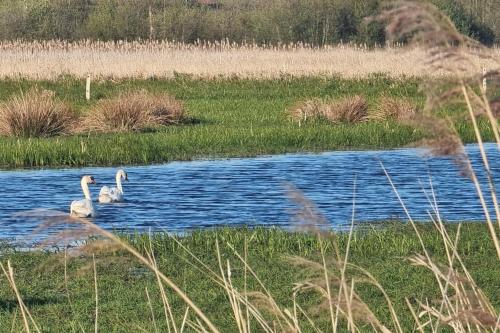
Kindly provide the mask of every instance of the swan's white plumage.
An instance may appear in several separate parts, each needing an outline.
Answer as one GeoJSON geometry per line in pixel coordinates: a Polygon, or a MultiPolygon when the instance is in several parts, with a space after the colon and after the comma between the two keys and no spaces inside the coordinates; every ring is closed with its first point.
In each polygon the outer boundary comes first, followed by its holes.
{"type": "Polygon", "coordinates": [[[70,212],[72,216],[87,218],[89,217],[93,217],[95,214],[94,207],[93,209],[92,201],[87,199],[82,199],[84,200],[73,201],[71,204],[70,208],[70,212]]]}
{"type": "Polygon", "coordinates": [[[116,187],[110,188],[107,186],[105,186],[101,188],[99,195],[99,202],[102,203],[109,203],[113,202],[122,201],[123,199],[123,193],[119,191],[116,187]]]}
{"type": "Polygon", "coordinates": [[[70,215],[72,216],[86,218],[95,216],[95,210],[94,210],[90,193],[88,186],[88,184],[95,184],[94,178],[90,176],[83,176],[81,181],[81,185],[83,193],[84,193],[85,199],[81,200],[76,200],[71,202],[70,209],[70,215]]]}
{"type": "Polygon", "coordinates": [[[111,188],[107,186],[103,186],[100,191],[99,196],[99,203],[107,203],[118,202],[123,201],[124,197],[123,189],[121,183],[122,179],[127,180],[129,179],[125,171],[120,169],[116,174],[116,182],[117,186],[111,188]]]}

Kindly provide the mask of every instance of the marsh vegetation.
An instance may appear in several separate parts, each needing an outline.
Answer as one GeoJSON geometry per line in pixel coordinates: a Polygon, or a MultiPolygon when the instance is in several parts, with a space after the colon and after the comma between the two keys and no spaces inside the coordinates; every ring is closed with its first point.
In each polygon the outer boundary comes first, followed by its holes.
{"type": "MultiPolygon", "coordinates": [[[[236,157],[304,151],[316,151],[338,149],[367,149],[400,147],[415,143],[427,136],[424,128],[402,122],[390,115],[380,119],[380,108],[388,108],[387,97],[390,96],[422,110],[425,96],[418,90],[419,79],[392,79],[382,76],[374,76],[369,78],[353,80],[330,77],[284,78],[268,80],[234,79],[200,80],[184,78],[165,80],[124,80],[117,82],[102,81],[93,83],[93,97],[89,103],[82,92],[83,81],[72,78],[54,81],[5,80],[0,82],[0,99],[6,101],[35,86],[42,90],[54,91],[54,98],[69,105],[83,122],[94,114],[96,108],[107,107],[124,91],[148,91],[152,94],[169,95],[175,97],[173,118],[169,117],[168,125],[137,132],[105,133],[101,131],[86,131],[82,133],[48,138],[1,137],[0,164],[4,167],[72,166],[158,163],[174,160],[187,160],[205,157],[236,157]],[[366,110],[368,118],[356,123],[351,123],[340,120],[333,123],[321,118],[299,125],[289,113],[297,103],[318,98],[336,102],[350,99],[357,94],[366,99],[366,110]],[[181,114],[178,104],[184,103],[181,114]],[[184,120],[177,119],[182,113],[184,120]]],[[[472,126],[466,121],[464,105],[449,105],[441,111],[453,118],[458,132],[464,142],[473,142],[475,137],[472,126]]],[[[486,140],[494,138],[486,119],[479,119],[479,125],[486,140]]],[[[138,104],[126,103],[128,107],[113,115],[123,115],[138,104]]],[[[117,117],[118,124],[113,124],[112,132],[121,127],[121,120],[117,117]]],[[[398,103],[390,106],[397,113],[398,103]]],[[[126,99],[120,99],[118,106],[123,104],[126,99]]],[[[91,125],[84,123],[83,127],[91,125]]]]}
{"type": "MultiPolygon", "coordinates": [[[[406,223],[386,224],[370,229],[355,228],[356,181],[352,192],[352,219],[349,232],[338,233],[331,231],[327,220],[301,192],[292,189],[288,196],[297,207],[294,218],[302,232],[250,228],[195,231],[185,235],[113,233],[85,219],[70,218],[65,214],[47,221],[42,228],[63,225],[62,232],[46,239],[41,246],[82,243],[56,252],[21,252],[7,243],[3,248],[1,269],[6,283],[0,284],[0,328],[29,331],[121,331],[270,332],[372,331],[381,332],[497,332],[500,324],[499,309],[500,210],[495,186],[494,169],[483,142],[494,141],[496,149],[500,147],[498,50],[487,49],[477,41],[486,36],[462,35],[464,27],[479,27],[472,21],[451,19],[427,2],[402,1],[389,4],[372,22],[386,22],[388,44],[404,41],[425,59],[426,74],[417,78],[386,75],[363,76],[379,69],[360,70],[355,66],[335,77],[331,66],[318,76],[318,59],[337,50],[324,41],[334,33],[323,25],[328,21],[316,20],[314,37],[323,36],[323,41],[314,40],[308,44],[222,44],[213,40],[191,44],[155,42],[119,44],[88,41],[89,51],[81,43],[37,42],[7,42],[1,45],[8,70],[1,75],[0,92],[4,120],[24,100],[17,95],[34,88],[53,92],[39,95],[50,111],[71,109],[77,121],[96,119],[95,111],[104,106],[114,117],[98,118],[99,132],[94,125],[82,132],[52,131],[2,131],[0,165],[6,167],[68,166],[149,163],[200,157],[220,157],[332,149],[397,147],[417,142],[424,143],[433,155],[450,157],[473,187],[485,218],[484,223],[445,224],[433,186],[423,193],[429,205],[427,224],[416,223],[385,166],[379,165],[406,216],[406,223]],[[181,74],[162,67],[161,61],[149,68],[141,67],[147,57],[173,50],[173,56],[193,54],[222,65],[208,72],[204,63],[181,74]],[[308,68],[281,72],[279,67],[262,76],[263,65],[281,56],[292,65],[313,51],[308,68]],[[246,50],[254,50],[264,61],[230,71],[222,59],[238,54],[237,64],[250,57],[246,50]],[[482,173],[472,163],[463,142],[478,142],[482,173]],[[86,101],[82,92],[83,80],[92,66],[94,79],[93,99],[86,101]],[[75,62],[82,59],[80,51],[96,57],[73,72],[61,65],[70,57],[75,62]],[[174,106],[166,116],[143,100],[174,106]],[[109,66],[111,62],[132,61],[136,64],[125,71],[109,66]],[[52,59],[40,66],[29,53],[35,51],[52,59]],[[125,123],[140,108],[140,115],[138,125],[125,123]],[[166,100],[154,96],[168,93],[166,100]],[[149,122],[157,116],[161,124],[149,122]],[[181,114],[191,121],[180,122],[181,114]]],[[[150,37],[154,34],[153,2],[149,3],[150,37]]],[[[208,2],[216,10],[203,12],[203,18],[219,12],[218,2],[208,2]]],[[[354,50],[369,57],[389,51],[370,52],[354,50]]],[[[493,8],[493,2],[483,1],[480,8],[493,8]]],[[[412,58],[404,70],[416,69],[412,58]]],[[[12,1],[0,9],[9,13],[12,1]]],[[[490,16],[482,12],[482,24],[490,16]]],[[[34,128],[29,121],[22,127],[34,128]]]]}
{"type": "MultiPolygon", "coordinates": [[[[331,278],[332,293],[338,293],[340,271],[334,260],[336,246],[340,249],[342,258],[347,255],[346,250],[349,242],[349,266],[345,273],[355,289],[356,299],[352,305],[357,329],[362,332],[373,332],[374,318],[390,331],[412,332],[417,326],[408,304],[415,308],[422,301],[434,306],[442,302],[443,296],[432,271],[419,263],[417,253],[422,253],[421,243],[410,226],[400,223],[390,223],[374,230],[360,230],[350,237],[348,233],[326,234],[320,240],[313,234],[291,233],[275,229],[226,229],[197,231],[186,237],[171,237],[166,234],[123,236],[146,256],[153,253],[158,268],[186,293],[204,312],[220,332],[232,332],[240,330],[222,278],[224,274],[241,307],[241,316],[246,314],[245,298],[250,301],[248,323],[251,332],[262,329],[261,323],[253,318],[256,308],[274,332],[287,329],[287,318],[277,317],[276,308],[282,311],[297,311],[298,326],[302,332],[331,331],[330,314],[320,291],[306,290],[307,283],[325,287],[320,266],[322,252],[331,278]],[[372,279],[377,280],[392,302],[390,308],[372,279]],[[391,319],[391,310],[396,311],[401,331],[391,319]]],[[[152,332],[172,330],[199,331],[200,327],[193,310],[186,306],[183,300],[169,289],[160,287],[155,273],[118,247],[111,247],[105,243],[89,242],[81,251],[50,253],[25,253],[6,247],[2,248],[2,257],[10,260],[14,271],[16,285],[39,330],[56,332],[91,331],[96,324],[101,332],[152,332]],[[97,282],[95,295],[94,274],[97,282]]],[[[455,255],[469,269],[468,274],[476,281],[473,288],[481,288],[481,297],[490,300],[492,308],[499,309],[498,286],[499,267],[494,249],[483,224],[465,224],[459,229],[449,224],[450,239],[459,239],[455,255]]],[[[23,325],[15,296],[4,279],[0,286],[0,331],[22,331],[23,325]]],[[[430,225],[417,225],[425,247],[439,266],[447,264],[447,252],[439,233],[430,225]]],[[[343,313],[339,319],[339,331],[344,329],[347,324],[343,313]]],[[[465,288],[469,288],[468,280],[460,280],[465,288]]],[[[455,278],[465,279],[462,273],[455,278]]],[[[425,317],[421,321],[431,320],[425,317]]]]}

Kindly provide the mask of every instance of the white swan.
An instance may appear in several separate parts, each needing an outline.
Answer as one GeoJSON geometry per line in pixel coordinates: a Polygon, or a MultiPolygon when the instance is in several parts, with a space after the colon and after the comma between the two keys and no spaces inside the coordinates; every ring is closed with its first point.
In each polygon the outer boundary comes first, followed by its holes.
{"type": "Polygon", "coordinates": [[[116,172],[116,182],[117,186],[110,188],[107,186],[102,187],[99,194],[99,203],[107,203],[118,202],[123,201],[124,194],[122,186],[122,179],[128,182],[128,174],[123,170],[121,169],[116,172]]]}
{"type": "Polygon", "coordinates": [[[81,185],[85,198],[85,199],[72,202],[70,206],[70,216],[81,217],[86,218],[95,216],[95,212],[92,203],[90,192],[87,184],[96,184],[94,177],[90,176],[83,176],[81,180],[81,185]]]}

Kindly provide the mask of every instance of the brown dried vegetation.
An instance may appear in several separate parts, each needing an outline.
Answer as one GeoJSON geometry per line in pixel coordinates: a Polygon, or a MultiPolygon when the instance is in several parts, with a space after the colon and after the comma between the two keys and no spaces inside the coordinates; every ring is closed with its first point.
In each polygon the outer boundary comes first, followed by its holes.
{"type": "MultiPolygon", "coordinates": [[[[155,78],[171,78],[180,73],[195,77],[214,78],[280,78],[284,75],[298,77],[316,75],[339,76],[345,78],[363,78],[375,73],[384,73],[390,77],[443,77],[444,71],[426,71],[423,60],[428,58],[428,52],[422,48],[406,49],[399,47],[391,47],[377,48],[367,51],[365,47],[345,44],[317,48],[300,43],[294,44],[285,44],[274,47],[251,44],[234,45],[229,43],[186,44],[166,41],[122,41],[118,43],[113,42],[81,41],[70,42],[64,41],[37,41],[33,42],[13,41],[0,41],[0,78],[19,78],[56,80],[62,75],[69,75],[85,79],[89,73],[94,79],[155,78]]],[[[481,51],[482,55],[474,55],[470,60],[490,68],[493,61],[483,59],[485,54],[500,59],[499,49],[487,49],[481,51]]]]}
{"type": "Polygon", "coordinates": [[[45,90],[41,91],[36,87],[24,94],[15,95],[5,102],[0,105],[0,135],[4,136],[23,137],[49,137],[59,135],[68,134],[71,130],[75,121],[75,114],[69,106],[60,100],[56,99],[52,91],[45,90]]]}
{"type": "Polygon", "coordinates": [[[318,99],[301,102],[288,110],[293,120],[298,121],[300,124],[309,120],[320,119],[325,119],[332,123],[357,123],[366,120],[368,115],[368,106],[364,97],[357,95],[336,101],[323,101],[318,99]]]}
{"type": "Polygon", "coordinates": [[[182,103],[171,96],[166,94],[155,94],[143,90],[123,93],[111,99],[101,101],[96,107],[85,116],[80,125],[80,131],[115,132],[142,131],[160,126],[175,124],[182,122],[185,118],[184,107],[182,103]]]}
{"type": "Polygon", "coordinates": [[[417,112],[417,108],[409,101],[404,99],[387,96],[383,96],[380,100],[374,112],[370,115],[370,119],[377,120],[385,120],[406,121],[410,120],[415,117],[417,112]]]}

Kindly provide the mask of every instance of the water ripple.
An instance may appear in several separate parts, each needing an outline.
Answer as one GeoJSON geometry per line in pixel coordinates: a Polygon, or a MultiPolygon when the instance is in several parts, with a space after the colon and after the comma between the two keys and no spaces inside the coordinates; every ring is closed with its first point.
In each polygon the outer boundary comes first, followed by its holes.
{"type": "MultiPolygon", "coordinates": [[[[472,183],[459,175],[458,169],[449,158],[427,158],[422,149],[401,149],[391,151],[331,152],[319,154],[294,154],[243,159],[185,162],[176,162],[163,165],[127,167],[130,182],[125,184],[126,202],[114,205],[96,205],[99,215],[94,220],[97,224],[108,229],[146,230],[157,229],[179,232],[194,228],[227,225],[273,225],[286,227],[291,224],[290,210],[295,208],[286,195],[285,184],[291,183],[317,204],[318,208],[336,229],[344,227],[350,222],[352,210],[353,180],[357,178],[356,219],[367,223],[392,218],[404,218],[404,214],[380,166],[383,162],[415,219],[427,219],[430,208],[423,189],[429,190],[429,175],[431,176],[442,216],[449,221],[470,220],[482,220],[484,216],[472,183]]],[[[86,168],[82,169],[55,169],[0,172],[0,238],[21,238],[33,232],[50,211],[68,212],[70,201],[82,198],[79,182],[83,174],[93,174],[100,186],[112,184],[116,168],[86,168]]],[[[500,174],[499,154],[494,145],[488,143],[487,148],[494,177],[498,181],[500,174]]],[[[480,166],[480,157],[476,146],[467,146],[474,165],[480,166]]],[[[90,189],[96,199],[99,186],[90,189]]],[[[484,183],[484,174],[478,175],[484,183]]]]}

